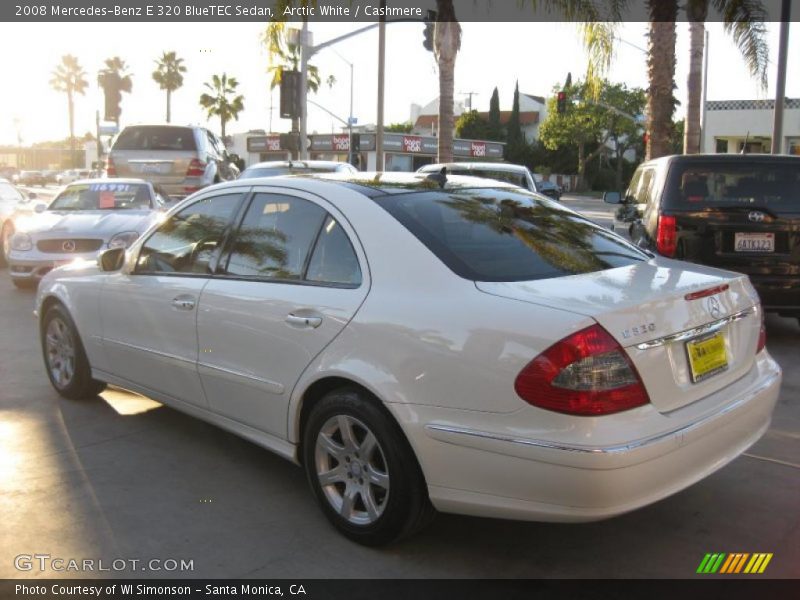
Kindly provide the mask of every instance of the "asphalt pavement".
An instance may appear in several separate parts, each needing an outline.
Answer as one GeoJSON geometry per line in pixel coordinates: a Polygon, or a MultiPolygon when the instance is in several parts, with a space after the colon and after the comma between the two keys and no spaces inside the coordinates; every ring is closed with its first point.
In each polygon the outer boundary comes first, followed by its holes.
{"type": "MultiPolygon", "coordinates": [[[[594,578],[692,578],[706,552],[768,552],[774,555],[764,575],[747,577],[800,577],[800,355],[796,351],[800,328],[795,320],[768,316],[768,348],[784,369],[784,382],[771,429],[743,456],[705,480],[657,504],[608,521],[570,525],[515,522],[440,514],[431,526],[412,539],[384,549],[362,548],[334,532],[315,505],[301,469],[259,447],[148,399],[114,389],[91,401],[64,401],[51,388],[42,365],[33,310],[33,293],[13,289],[6,270],[0,273],[0,578],[80,576],[90,577],[99,573],[40,571],[36,562],[30,570],[19,570],[19,557],[43,553],[56,558],[98,561],[168,559],[192,561],[191,571],[142,570],[141,564],[126,563],[125,570],[101,575],[154,577],[309,578],[512,578],[535,577],[594,578]]],[[[590,211],[604,212],[602,200],[565,198],[565,203],[590,211]]]]}

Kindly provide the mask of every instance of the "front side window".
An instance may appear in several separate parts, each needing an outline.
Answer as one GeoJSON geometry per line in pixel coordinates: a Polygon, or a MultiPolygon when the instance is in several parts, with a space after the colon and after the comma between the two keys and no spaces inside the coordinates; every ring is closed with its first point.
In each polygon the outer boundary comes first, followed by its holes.
{"type": "Polygon", "coordinates": [[[303,199],[280,195],[259,193],[255,196],[235,237],[226,271],[230,275],[245,277],[261,277],[284,280],[301,280],[308,255],[327,213],[320,206],[303,199]]]}
{"type": "Polygon", "coordinates": [[[593,272],[634,264],[649,258],[642,251],[588,220],[565,209],[520,190],[482,188],[390,195],[374,198],[376,202],[391,214],[457,275],[469,280],[503,282],[534,280],[593,272]]]}
{"type": "Polygon", "coordinates": [[[211,275],[213,267],[213,261],[223,240],[224,234],[238,207],[242,194],[234,193],[205,198],[173,215],[154,232],[143,245],[137,261],[136,272],[144,274],[157,273],[181,273],[211,275]]]}

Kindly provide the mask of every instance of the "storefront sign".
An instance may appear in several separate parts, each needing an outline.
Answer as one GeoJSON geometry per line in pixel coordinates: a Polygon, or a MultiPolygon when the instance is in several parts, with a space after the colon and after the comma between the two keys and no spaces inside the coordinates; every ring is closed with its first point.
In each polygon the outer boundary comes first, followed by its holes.
{"type": "Polygon", "coordinates": [[[332,135],[332,149],[336,151],[349,151],[350,145],[349,135],[332,135]]]}
{"type": "Polygon", "coordinates": [[[476,142],[472,141],[471,144],[471,156],[476,157],[486,157],[486,142],[476,142]]]}
{"type": "Polygon", "coordinates": [[[274,152],[281,151],[280,136],[277,135],[273,136],[255,136],[247,138],[247,148],[248,152],[274,152]]]}
{"type": "Polygon", "coordinates": [[[422,151],[422,138],[418,136],[403,136],[402,141],[402,147],[404,152],[416,153],[422,151]]]}

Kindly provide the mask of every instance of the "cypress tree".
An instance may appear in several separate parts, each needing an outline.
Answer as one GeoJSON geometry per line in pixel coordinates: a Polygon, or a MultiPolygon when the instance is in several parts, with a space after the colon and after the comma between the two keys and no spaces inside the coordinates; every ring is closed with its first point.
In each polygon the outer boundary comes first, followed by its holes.
{"type": "Polygon", "coordinates": [[[492,95],[490,101],[488,120],[488,139],[497,141],[501,141],[503,138],[503,133],[500,114],[499,92],[497,87],[495,87],[492,95]]]}

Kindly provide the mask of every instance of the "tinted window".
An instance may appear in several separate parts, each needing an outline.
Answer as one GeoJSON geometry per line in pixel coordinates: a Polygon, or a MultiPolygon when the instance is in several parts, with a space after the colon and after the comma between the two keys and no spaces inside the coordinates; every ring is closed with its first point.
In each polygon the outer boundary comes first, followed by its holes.
{"type": "Polygon", "coordinates": [[[648,169],[643,171],[639,190],[636,197],[639,204],[647,204],[651,201],[655,178],[655,169],[648,169]]]}
{"type": "Polygon", "coordinates": [[[356,255],[347,235],[343,229],[330,215],[326,220],[318,239],[310,260],[306,277],[309,281],[358,286],[361,282],[361,272],[356,255]]]}
{"type": "Polygon", "coordinates": [[[228,194],[200,200],[172,216],[154,232],[142,247],[137,263],[136,272],[141,273],[189,273],[210,274],[213,266],[212,262],[222,241],[224,233],[236,210],[241,196],[237,194],[228,194]]]}
{"type": "Polygon", "coordinates": [[[186,127],[142,126],[125,128],[113,145],[113,150],[160,150],[183,151],[196,151],[196,144],[193,129],[186,127]]]}
{"type": "Polygon", "coordinates": [[[734,163],[717,162],[677,164],[670,169],[668,207],[673,208],[695,209],[713,206],[724,207],[762,208],[774,213],[800,212],[800,161],[795,164],[775,164],[738,161],[734,163]]]}
{"type": "Polygon", "coordinates": [[[528,189],[528,184],[527,177],[521,173],[502,170],[480,169],[448,168],[448,174],[470,176],[496,180],[505,182],[528,189]]]}
{"type": "Polygon", "coordinates": [[[468,189],[378,197],[374,199],[407,228],[456,274],[467,279],[481,281],[525,281],[598,271],[631,264],[648,259],[640,250],[618,238],[608,231],[579,216],[525,193],[498,189],[468,189]]]}
{"type": "Polygon", "coordinates": [[[235,237],[226,271],[230,275],[290,280],[302,279],[308,255],[327,213],[324,209],[311,202],[293,197],[262,193],[255,196],[235,237]]]}
{"type": "Polygon", "coordinates": [[[69,185],[50,205],[48,210],[103,210],[148,209],[152,207],[150,189],[146,184],[112,183],[69,185]]]}

